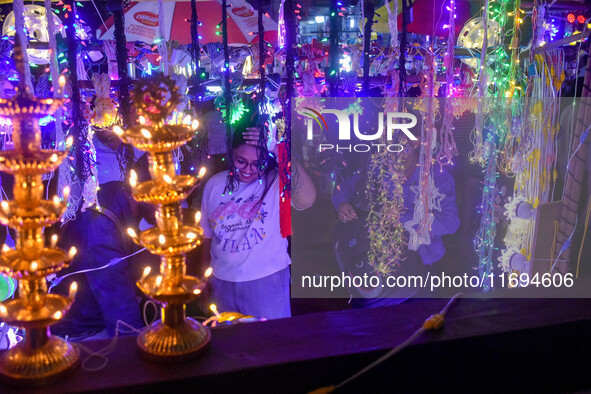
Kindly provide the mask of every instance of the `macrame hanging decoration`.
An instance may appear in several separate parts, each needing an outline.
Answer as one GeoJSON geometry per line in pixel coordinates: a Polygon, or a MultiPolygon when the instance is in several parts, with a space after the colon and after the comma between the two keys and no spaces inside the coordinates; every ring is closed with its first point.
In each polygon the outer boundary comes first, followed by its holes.
{"type": "Polygon", "coordinates": [[[416,194],[413,215],[413,219],[404,224],[405,229],[409,232],[408,248],[411,250],[417,250],[419,246],[431,244],[431,226],[434,219],[434,215],[431,211],[441,211],[441,202],[445,195],[441,194],[434,183],[432,170],[433,156],[435,152],[437,131],[434,126],[434,99],[434,88],[436,75],[434,62],[431,54],[426,55],[426,61],[429,72],[429,80],[427,92],[427,96],[420,100],[427,100],[427,108],[424,114],[424,121],[421,136],[421,147],[419,155],[419,186],[418,190],[413,190],[416,194]]]}

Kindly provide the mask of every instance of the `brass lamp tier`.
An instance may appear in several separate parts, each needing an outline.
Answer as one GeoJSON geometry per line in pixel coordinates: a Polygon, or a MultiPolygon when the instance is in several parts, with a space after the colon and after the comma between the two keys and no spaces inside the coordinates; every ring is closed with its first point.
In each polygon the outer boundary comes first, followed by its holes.
{"type": "MultiPolygon", "coordinates": [[[[6,273],[19,281],[17,298],[3,302],[0,306],[0,320],[25,329],[25,339],[15,347],[0,354],[0,377],[9,382],[20,385],[39,385],[52,382],[70,373],[77,367],[80,353],[78,347],[50,334],[49,327],[59,321],[68,311],[73,301],[75,292],[67,297],[48,293],[46,276],[56,272],[67,266],[72,256],[61,249],[45,245],[44,228],[58,222],[66,208],[66,203],[56,197],[51,202],[43,199],[44,186],[42,180],[42,175],[57,168],[67,155],[67,151],[41,150],[41,134],[39,123],[41,118],[54,113],[64,102],[60,99],[41,99],[34,97],[24,83],[22,49],[17,40],[14,50],[14,58],[21,81],[16,96],[10,99],[0,99],[0,116],[12,119],[14,150],[0,153],[0,170],[14,175],[14,200],[0,203],[0,222],[16,230],[15,250],[5,245],[0,256],[0,271],[6,273]]],[[[60,79],[61,89],[66,82],[60,79]]]]}
{"type": "Polygon", "coordinates": [[[201,244],[203,231],[198,225],[185,225],[180,204],[200,183],[201,179],[187,175],[176,175],[172,151],[181,147],[194,137],[196,131],[188,125],[168,125],[163,122],[179,103],[178,89],[171,80],[162,76],[136,83],[133,94],[141,124],[124,131],[118,127],[113,129],[121,140],[149,153],[150,180],[138,183],[132,174],[133,198],[139,202],[148,203],[157,206],[156,219],[157,225],[134,236],[134,241],[161,258],[159,273],[145,275],[136,283],[141,290],[160,305],[162,318],[144,330],[138,337],[138,345],[143,356],[151,360],[164,362],[181,361],[195,357],[202,352],[211,339],[209,330],[196,321],[186,317],[185,304],[195,299],[202,291],[204,283],[197,278],[186,275],[186,259],[185,254],[201,244]]]}

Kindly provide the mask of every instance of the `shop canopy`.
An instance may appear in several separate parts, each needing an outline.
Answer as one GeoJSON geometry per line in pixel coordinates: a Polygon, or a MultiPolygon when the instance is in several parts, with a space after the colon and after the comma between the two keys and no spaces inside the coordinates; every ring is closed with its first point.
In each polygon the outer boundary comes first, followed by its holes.
{"type": "MultiPolygon", "coordinates": [[[[143,1],[141,2],[131,2],[125,10],[125,33],[128,41],[141,41],[152,44],[159,41],[160,37],[159,28],[158,1],[143,1]]],[[[227,10],[228,18],[228,44],[249,44],[258,41],[258,13],[250,4],[243,0],[232,0],[227,10]]],[[[164,1],[163,5],[164,41],[176,40],[181,44],[191,44],[190,26],[191,14],[191,3],[187,1],[164,1]]],[[[215,0],[197,0],[196,5],[199,24],[198,29],[200,43],[218,42],[222,40],[221,13],[221,1],[215,0]]],[[[265,41],[272,42],[277,41],[277,23],[265,14],[263,18],[264,34],[265,41]]],[[[112,16],[105,21],[105,25],[100,27],[97,35],[100,40],[114,39],[114,20],[112,16]]]]}

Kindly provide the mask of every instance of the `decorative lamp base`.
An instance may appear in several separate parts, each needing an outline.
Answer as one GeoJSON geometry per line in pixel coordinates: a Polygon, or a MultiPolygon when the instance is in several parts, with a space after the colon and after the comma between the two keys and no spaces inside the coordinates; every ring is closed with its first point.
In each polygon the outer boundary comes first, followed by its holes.
{"type": "Polygon", "coordinates": [[[79,363],[80,352],[79,348],[75,345],[55,336],[51,336],[43,346],[32,350],[24,341],[15,347],[5,352],[0,355],[0,378],[10,384],[32,386],[39,386],[52,383],[69,375],[78,367],[79,363]]]}
{"type": "Polygon", "coordinates": [[[143,357],[151,361],[164,362],[176,362],[188,360],[197,357],[206,349],[211,337],[210,331],[198,322],[190,318],[186,318],[180,324],[170,327],[163,324],[161,320],[155,322],[138,336],[138,346],[143,357]]]}

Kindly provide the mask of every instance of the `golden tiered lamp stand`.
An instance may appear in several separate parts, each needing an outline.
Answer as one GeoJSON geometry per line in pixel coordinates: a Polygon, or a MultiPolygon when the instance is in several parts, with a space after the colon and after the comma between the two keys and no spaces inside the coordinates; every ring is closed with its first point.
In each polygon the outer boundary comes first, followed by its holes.
{"type": "MultiPolygon", "coordinates": [[[[49,246],[45,244],[43,228],[58,222],[67,207],[56,195],[51,201],[43,200],[42,174],[55,170],[67,155],[67,151],[41,150],[40,118],[54,113],[62,104],[63,100],[35,98],[25,84],[21,47],[17,44],[14,51],[15,63],[20,74],[20,83],[16,96],[10,99],[0,99],[0,116],[10,118],[13,124],[13,134],[14,150],[0,152],[0,171],[14,175],[14,201],[2,201],[0,208],[0,221],[16,231],[16,248],[12,249],[5,245],[0,256],[0,270],[19,281],[18,297],[0,304],[0,319],[10,325],[22,327],[26,330],[24,340],[15,347],[0,355],[0,375],[11,383],[37,385],[51,382],[73,371],[78,363],[80,352],[76,346],[50,334],[49,327],[61,319],[69,309],[74,299],[75,284],[68,297],[47,293],[46,276],[65,268],[75,252],[75,248],[69,253],[55,247],[55,241],[49,246]]],[[[60,79],[62,88],[65,82],[60,79]]]]}
{"type": "Polygon", "coordinates": [[[185,317],[185,304],[195,299],[202,291],[204,283],[197,278],[186,275],[186,259],[185,254],[201,244],[203,230],[196,224],[192,226],[185,225],[180,204],[200,183],[200,177],[175,174],[172,151],[182,146],[194,137],[196,125],[191,124],[175,125],[165,124],[165,120],[172,112],[180,100],[178,89],[170,78],[158,77],[148,80],[138,81],[133,91],[133,97],[141,124],[125,131],[115,126],[114,131],[121,140],[149,153],[149,160],[151,180],[138,184],[135,173],[131,174],[130,182],[133,189],[133,198],[139,202],[149,203],[157,206],[156,219],[157,226],[137,234],[132,230],[128,231],[133,240],[161,258],[160,273],[151,275],[146,271],[137,284],[142,291],[160,305],[162,318],[143,331],[138,337],[138,345],[143,356],[153,361],[180,361],[196,357],[210,341],[210,331],[193,319],[185,317]]]}

